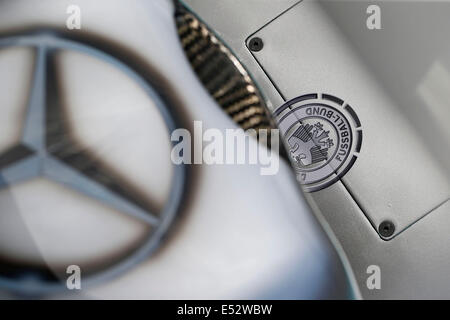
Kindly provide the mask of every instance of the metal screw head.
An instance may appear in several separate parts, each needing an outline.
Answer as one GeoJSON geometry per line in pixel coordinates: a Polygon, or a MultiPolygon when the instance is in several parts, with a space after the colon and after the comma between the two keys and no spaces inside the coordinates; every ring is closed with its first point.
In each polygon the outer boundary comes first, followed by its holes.
{"type": "Polygon", "coordinates": [[[379,233],[381,236],[386,238],[391,236],[394,234],[395,230],[395,226],[391,221],[385,220],[387,221],[384,221],[380,224],[378,229],[379,233]]]}
{"type": "Polygon", "coordinates": [[[264,45],[262,39],[258,37],[254,37],[249,41],[248,46],[250,50],[256,52],[262,50],[262,49],[264,45]]]}

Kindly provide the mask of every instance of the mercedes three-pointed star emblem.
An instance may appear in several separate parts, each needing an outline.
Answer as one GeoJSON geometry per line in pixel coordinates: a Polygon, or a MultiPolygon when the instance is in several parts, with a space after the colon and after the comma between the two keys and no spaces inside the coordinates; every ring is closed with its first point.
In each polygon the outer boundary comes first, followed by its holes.
{"type": "MultiPolygon", "coordinates": [[[[162,236],[167,230],[179,207],[184,187],[185,169],[183,165],[175,166],[171,193],[167,202],[161,212],[154,212],[147,202],[127,188],[123,187],[118,178],[72,139],[66,124],[58,85],[56,67],[54,63],[54,52],[59,49],[81,51],[114,65],[139,84],[156,104],[164,119],[169,132],[177,128],[164,102],[157,93],[140,75],[118,59],[92,47],[74,41],[63,39],[51,34],[40,33],[32,35],[17,36],[0,39],[0,49],[4,47],[21,46],[35,47],[36,51],[35,65],[22,134],[18,144],[0,154],[0,189],[38,177],[43,177],[64,185],[95,199],[118,211],[132,216],[155,228],[147,242],[129,258],[110,269],[103,275],[96,275],[100,278],[120,272],[148,256],[158,245],[162,236]]],[[[0,277],[0,284],[5,283],[21,289],[21,285],[0,277]]]]}

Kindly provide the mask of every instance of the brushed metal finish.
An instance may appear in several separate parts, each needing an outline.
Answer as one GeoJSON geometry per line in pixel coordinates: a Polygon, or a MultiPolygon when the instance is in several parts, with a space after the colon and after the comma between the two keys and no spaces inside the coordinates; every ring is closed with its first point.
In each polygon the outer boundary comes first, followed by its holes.
{"type": "Polygon", "coordinates": [[[443,39],[448,38],[450,1],[357,1],[341,0],[339,1],[321,1],[323,8],[348,41],[351,46],[388,94],[395,100],[403,116],[409,120],[420,133],[429,151],[436,156],[442,167],[450,174],[450,129],[447,122],[450,117],[450,108],[447,103],[450,99],[450,42],[443,39]],[[367,19],[366,9],[370,3],[380,6],[382,29],[374,31],[364,27],[367,19]]]}
{"type": "MultiPolygon", "coordinates": [[[[436,56],[417,46],[413,39],[415,34],[405,32],[412,27],[423,38],[445,25],[441,18],[448,16],[441,10],[417,3],[413,15],[422,14],[430,23],[414,24],[415,19],[408,19],[406,6],[412,4],[406,1],[392,4],[393,10],[386,13],[382,33],[370,32],[365,27],[367,2],[349,1],[323,1],[323,7],[316,2],[303,1],[269,23],[269,19],[251,24],[261,16],[251,11],[252,5],[222,0],[219,9],[200,4],[201,0],[188,0],[202,16],[227,42],[257,80],[266,96],[278,90],[280,97],[287,99],[304,93],[331,92],[351,103],[363,122],[365,138],[359,165],[351,170],[343,181],[321,191],[306,195],[314,209],[321,213],[337,236],[350,262],[363,297],[367,299],[450,298],[450,277],[448,272],[450,265],[449,236],[450,221],[448,163],[448,129],[442,126],[443,119],[430,118],[430,109],[430,86],[440,80],[440,88],[449,81],[445,78],[448,55],[443,54],[448,46],[437,38],[427,37],[428,47],[437,49],[436,56]],[[375,227],[386,217],[394,217],[398,228],[395,237],[388,241],[381,239],[375,227]],[[366,285],[367,269],[371,264],[381,267],[381,290],[369,290],[366,285]],[[418,85],[417,93],[402,95],[406,88],[414,88],[414,82],[420,75],[414,67],[419,58],[431,62],[429,71],[421,64],[424,83],[418,85]],[[254,36],[262,37],[264,49],[253,53],[257,64],[247,57],[250,53],[242,42],[254,36]],[[402,67],[408,68],[403,78],[394,71],[402,67]],[[406,40],[396,37],[399,30],[408,36],[406,40]],[[390,54],[397,58],[398,64],[393,60],[387,60],[390,54]],[[437,126],[428,130],[424,122],[437,126]],[[386,27],[394,27],[397,32],[390,33],[386,27]],[[236,16],[236,24],[227,23],[236,16]],[[407,59],[410,52],[414,59],[407,59]],[[407,41],[403,48],[401,40],[407,41]],[[433,19],[440,17],[440,23],[433,19]],[[393,74],[400,77],[398,82],[393,74]]],[[[441,89],[439,102],[434,101],[434,107],[441,107],[436,114],[446,114],[445,90],[441,89]]],[[[389,8],[389,2],[379,2],[382,9],[389,8]]],[[[259,8],[263,11],[268,7],[263,2],[259,8]]]]}
{"type": "Polygon", "coordinates": [[[288,99],[307,93],[324,92],[333,94],[351,105],[361,120],[364,139],[363,146],[357,162],[342,180],[353,195],[376,229],[384,220],[390,220],[397,226],[393,236],[397,235],[434,208],[448,199],[450,195],[450,189],[448,176],[424,144],[420,133],[401,113],[396,103],[385,92],[317,2],[304,1],[293,8],[257,33],[266,43],[263,51],[252,53],[288,99]],[[295,32],[284,32],[287,30],[295,30],[295,32]]]}
{"type": "Polygon", "coordinates": [[[450,248],[448,238],[450,230],[450,201],[448,201],[390,241],[385,241],[380,238],[342,184],[339,182],[329,188],[313,194],[309,194],[308,198],[319,206],[327,221],[337,235],[351,264],[364,299],[446,299],[450,298],[449,286],[450,282],[450,248]],[[380,266],[381,276],[381,290],[369,290],[366,283],[369,276],[366,269],[372,265],[380,266]]]}

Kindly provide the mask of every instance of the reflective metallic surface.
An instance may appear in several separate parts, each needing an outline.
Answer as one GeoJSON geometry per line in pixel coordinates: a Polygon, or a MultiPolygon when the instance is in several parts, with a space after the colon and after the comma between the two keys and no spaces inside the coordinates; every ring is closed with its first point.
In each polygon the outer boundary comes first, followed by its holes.
{"type": "MultiPolygon", "coordinates": [[[[177,176],[171,169],[169,136],[157,105],[136,84],[136,79],[126,77],[113,66],[89,54],[77,54],[74,46],[55,56],[59,87],[51,89],[51,93],[58,93],[70,124],[70,133],[101,160],[108,173],[120,173],[120,185],[130,179],[140,192],[132,192],[133,201],[119,193],[119,202],[114,205],[108,199],[85,188],[86,184],[70,180],[69,186],[81,186],[84,192],[40,179],[10,185],[0,191],[1,231],[1,254],[14,261],[20,272],[29,267],[44,269],[49,277],[59,276],[68,264],[81,265],[84,274],[97,274],[106,265],[126,265],[126,271],[94,283],[87,281],[80,291],[47,292],[44,296],[35,295],[42,283],[21,273],[22,279],[32,297],[61,298],[213,299],[220,298],[348,298],[359,297],[352,287],[353,276],[349,273],[324,229],[304,199],[289,164],[281,159],[279,171],[275,176],[260,176],[260,165],[219,166],[191,166],[179,213],[161,245],[151,256],[148,250],[125,260],[127,255],[145,241],[149,231],[145,223],[117,211],[117,206],[135,204],[134,197],[154,200],[155,207],[164,206],[170,196],[170,181],[177,176]]],[[[29,7],[29,1],[0,2],[0,37],[6,37],[24,30],[37,30],[43,28],[57,32],[64,38],[102,51],[134,70],[159,93],[179,125],[193,132],[193,120],[202,120],[204,128],[229,129],[238,127],[210,96],[188,63],[178,37],[171,1],[79,1],[83,14],[81,30],[67,31],[65,26],[67,1],[42,0],[36,7],[29,7]]],[[[29,96],[33,91],[31,54],[25,52],[11,65],[9,58],[9,49],[1,49],[0,56],[5,55],[5,63],[0,63],[0,90],[10,104],[2,106],[8,117],[1,117],[3,129],[13,119],[19,122],[28,102],[16,97],[29,96]],[[16,72],[24,76],[16,76],[17,84],[4,89],[16,72]]],[[[3,283],[1,295],[16,298],[25,296],[3,283]]],[[[12,128],[4,145],[14,145],[20,133],[12,128]]],[[[278,5],[266,12],[267,18],[280,9],[278,5]]],[[[119,208],[127,213],[132,208],[119,208]]],[[[149,205],[143,212],[152,212],[149,205]]],[[[17,282],[16,275],[7,275],[17,282]]],[[[64,286],[66,277],[59,278],[64,286]]],[[[71,167],[66,162],[62,168],[71,167]]]]}
{"type": "Polygon", "coordinates": [[[383,90],[348,46],[345,40],[327,19],[326,15],[316,2],[306,1],[292,9],[257,33],[261,38],[274,40],[266,41],[265,50],[254,54],[256,58],[279,87],[287,98],[294,98],[299,91],[308,93],[319,88],[323,92],[336,95],[352,106],[361,120],[365,147],[354,167],[343,177],[342,181],[376,229],[386,219],[393,221],[396,226],[395,236],[428,212],[448,199],[450,195],[449,178],[440,167],[436,157],[427,150],[427,145],[422,142],[420,132],[404,118],[398,107],[383,90]],[[293,28],[298,32],[285,34],[282,40],[275,35],[289,28],[293,28]],[[317,41],[317,34],[312,34],[310,30],[321,31],[320,41],[317,41]],[[302,62],[297,73],[291,67],[297,65],[300,58],[302,62]],[[416,185],[410,183],[410,178],[421,183],[416,185]],[[279,61],[284,61],[285,65],[280,65],[279,61]]]}
{"type": "Polygon", "coordinates": [[[441,40],[447,38],[449,3],[445,1],[434,3],[415,1],[309,1],[277,2],[280,8],[267,17],[266,12],[274,2],[257,2],[222,1],[219,7],[206,5],[199,0],[189,0],[190,7],[204,18],[207,24],[224,37],[258,82],[269,103],[276,101],[273,110],[289,99],[314,92],[331,94],[340,98],[351,105],[361,120],[364,143],[360,156],[352,169],[338,182],[325,189],[307,195],[310,202],[325,218],[335,233],[345,251],[364,298],[446,298],[450,297],[448,272],[450,261],[448,227],[449,174],[448,169],[449,136],[447,123],[449,106],[447,96],[448,89],[449,51],[448,42],[441,40]],[[366,26],[368,4],[380,5],[382,26],[381,30],[370,30],[366,26]],[[368,267],[374,265],[381,268],[381,290],[370,290],[367,285],[368,267]],[[254,36],[264,41],[264,48],[256,52],[247,51],[247,43],[254,36]],[[388,221],[394,224],[395,232],[386,238],[380,235],[379,226],[388,221]],[[261,14],[255,14],[256,8],[261,9],[261,14]],[[227,23],[230,19],[237,22],[231,25],[227,23]]]}

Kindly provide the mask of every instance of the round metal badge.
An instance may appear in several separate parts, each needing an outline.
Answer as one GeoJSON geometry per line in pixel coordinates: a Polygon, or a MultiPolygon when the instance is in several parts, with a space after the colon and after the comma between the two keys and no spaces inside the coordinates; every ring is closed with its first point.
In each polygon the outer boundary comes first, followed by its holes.
{"type": "Polygon", "coordinates": [[[290,100],[277,109],[274,113],[277,123],[300,182],[306,191],[311,192],[320,190],[329,186],[339,180],[348,172],[355,162],[361,149],[362,141],[362,130],[360,121],[352,107],[339,98],[328,94],[307,94],[290,100]]]}

